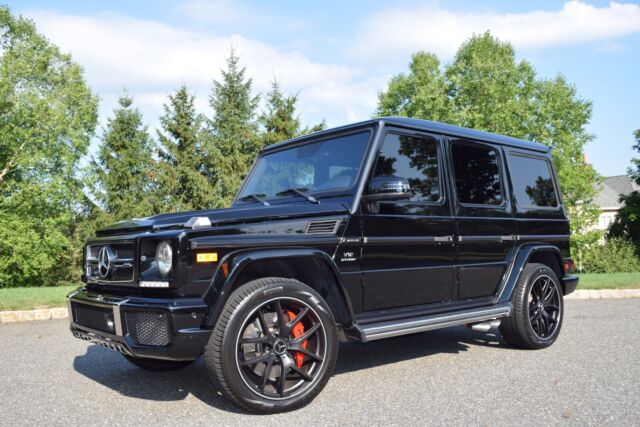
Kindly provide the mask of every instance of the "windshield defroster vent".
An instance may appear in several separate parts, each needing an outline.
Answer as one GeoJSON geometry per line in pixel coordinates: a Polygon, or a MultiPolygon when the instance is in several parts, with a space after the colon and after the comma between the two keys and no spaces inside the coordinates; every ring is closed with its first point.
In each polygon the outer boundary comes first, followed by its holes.
{"type": "Polygon", "coordinates": [[[306,234],[335,234],[339,225],[340,221],[338,220],[325,220],[323,221],[315,221],[308,223],[306,230],[306,234]]]}

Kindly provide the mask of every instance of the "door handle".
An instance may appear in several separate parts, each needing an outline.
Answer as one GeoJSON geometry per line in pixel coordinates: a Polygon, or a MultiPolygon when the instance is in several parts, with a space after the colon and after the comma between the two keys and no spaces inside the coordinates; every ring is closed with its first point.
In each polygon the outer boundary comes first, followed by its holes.
{"type": "Polygon", "coordinates": [[[454,238],[453,236],[434,236],[434,242],[439,243],[446,243],[453,242],[454,238]]]}

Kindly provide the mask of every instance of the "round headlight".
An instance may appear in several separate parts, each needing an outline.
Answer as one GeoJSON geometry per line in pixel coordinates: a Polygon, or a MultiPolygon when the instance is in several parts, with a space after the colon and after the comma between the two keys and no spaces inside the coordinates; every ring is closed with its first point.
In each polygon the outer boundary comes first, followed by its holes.
{"type": "Polygon", "coordinates": [[[162,241],[157,247],[156,252],[156,260],[158,268],[161,275],[165,276],[171,271],[172,265],[172,248],[170,242],[166,241],[162,241]]]}

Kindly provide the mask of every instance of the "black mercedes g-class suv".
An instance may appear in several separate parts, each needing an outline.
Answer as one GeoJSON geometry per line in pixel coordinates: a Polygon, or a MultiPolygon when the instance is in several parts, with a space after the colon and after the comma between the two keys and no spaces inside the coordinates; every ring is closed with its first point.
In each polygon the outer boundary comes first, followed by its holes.
{"type": "Polygon", "coordinates": [[[186,366],[202,355],[214,386],[233,401],[256,413],[292,410],[309,402],[322,390],[334,370],[339,340],[369,341],[463,324],[482,332],[498,325],[503,338],[514,346],[539,350],[556,341],[564,315],[563,296],[575,290],[578,282],[569,253],[569,226],[548,146],[435,122],[387,117],[328,130],[264,148],[230,208],[163,215],[121,222],[99,231],[86,245],[83,280],[87,285],[68,295],[71,330],[76,337],[116,350],[134,364],[151,371],[170,370],[186,366]]]}

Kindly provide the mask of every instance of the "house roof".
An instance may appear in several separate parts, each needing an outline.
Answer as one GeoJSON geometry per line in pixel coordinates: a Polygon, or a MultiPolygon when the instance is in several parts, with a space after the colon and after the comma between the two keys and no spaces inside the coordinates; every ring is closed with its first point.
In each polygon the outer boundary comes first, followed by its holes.
{"type": "Polygon", "coordinates": [[[602,188],[600,192],[594,197],[594,202],[601,208],[620,208],[621,204],[618,199],[622,195],[628,195],[633,191],[640,190],[640,187],[631,179],[626,175],[619,175],[617,176],[603,177],[602,188]]]}

